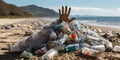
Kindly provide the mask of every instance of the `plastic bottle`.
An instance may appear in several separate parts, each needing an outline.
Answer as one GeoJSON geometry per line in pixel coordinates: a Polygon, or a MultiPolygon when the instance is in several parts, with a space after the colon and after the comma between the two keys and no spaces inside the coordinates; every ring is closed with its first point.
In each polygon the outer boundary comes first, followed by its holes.
{"type": "Polygon", "coordinates": [[[52,38],[57,38],[57,36],[55,32],[51,29],[50,30],[49,28],[48,33],[51,39],[52,38]]]}
{"type": "Polygon", "coordinates": [[[55,55],[58,55],[58,51],[55,49],[50,49],[49,51],[45,53],[42,57],[42,60],[48,60],[52,59],[55,55]]]}
{"type": "Polygon", "coordinates": [[[24,51],[23,52],[20,56],[20,57],[29,58],[33,56],[34,55],[30,52],[24,51]]]}
{"type": "Polygon", "coordinates": [[[79,42],[78,44],[74,44],[68,45],[65,47],[65,51],[74,51],[80,49],[80,48],[79,44],[80,46],[79,42]]]}
{"type": "Polygon", "coordinates": [[[82,48],[82,53],[87,56],[89,56],[98,57],[100,54],[100,52],[96,50],[95,50],[85,47],[82,48]]]}
{"type": "Polygon", "coordinates": [[[69,35],[65,34],[58,40],[54,42],[58,44],[56,45],[63,45],[64,41],[65,43],[68,38],[68,36],[69,35]]]}
{"type": "Polygon", "coordinates": [[[88,29],[87,31],[88,35],[93,36],[98,38],[100,36],[95,32],[93,31],[88,29]]]}
{"type": "Polygon", "coordinates": [[[114,45],[113,51],[116,52],[120,52],[120,46],[116,45],[115,47],[114,45]]]}
{"type": "Polygon", "coordinates": [[[65,45],[62,45],[58,46],[53,47],[58,51],[60,51],[60,52],[65,50],[65,45]]]}
{"type": "Polygon", "coordinates": [[[87,36],[88,39],[92,39],[94,41],[99,42],[100,40],[98,38],[88,35],[87,36]]]}
{"type": "Polygon", "coordinates": [[[64,26],[60,24],[56,25],[55,24],[54,30],[58,30],[62,28],[64,26]]]}
{"type": "Polygon", "coordinates": [[[79,30],[80,26],[79,22],[77,21],[74,21],[70,22],[71,29],[74,30],[79,30]]]}
{"type": "Polygon", "coordinates": [[[72,44],[68,45],[65,47],[65,51],[73,51],[81,49],[84,47],[90,47],[88,44],[84,43],[82,44],[78,43],[76,44],[72,44]]]}
{"type": "Polygon", "coordinates": [[[98,45],[96,46],[91,46],[91,48],[99,51],[100,52],[104,52],[105,50],[105,46],[103,45],[98,45]]]}
{"type": "Polygon", "coordinates": [[[61,28],[63,32],[70,34],[71,32],[71,30],[69,26],[68,27],[68,23],[67,25],[64,21],[60,24],[64,27],[61,28]]]}
{"type": "Polygon", "coordinates": [[[70,35],[70,37],[72,40],[77,42],[78,41],[78,37],[77,34],[73,33],[70,35]]]}
{"type": "Polygon", "coordinates": [[[111,51],[112,51],[113,47],[111,42],[107,40],[102,40],[102,41],[106,48],[106,50],[111,51]]]}
{"type": "Polygon", "coordinates": [[[80,40],[77,42],[84,43],[87,37],[86,35],[81,35],[83,36],[80,36],[78,40],[80,40]]]}
{"type": "Polygon", "coordinates": [[[46,47],[44,47],[36,51],[35,52],[36,55],[41,55],[47,52],[48,51],[46,47]]]}

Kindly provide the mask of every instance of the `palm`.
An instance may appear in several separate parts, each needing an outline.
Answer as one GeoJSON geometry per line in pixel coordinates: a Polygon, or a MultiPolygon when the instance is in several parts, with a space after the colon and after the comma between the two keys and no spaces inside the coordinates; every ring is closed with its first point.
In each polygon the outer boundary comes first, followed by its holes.
{"type": "Polygon", "coordinates": [[[61,21],[70,22],[74,20],[76,18],[73,18],[69,19],[68,17],[70,13],[71,9],[70,7],[67,11],[67,6],[65,7],[65,11],[63,6],[62,5],[62,13],[60,9],[59,10],[60,18],[59,16],[59,21],[61,21]]]}

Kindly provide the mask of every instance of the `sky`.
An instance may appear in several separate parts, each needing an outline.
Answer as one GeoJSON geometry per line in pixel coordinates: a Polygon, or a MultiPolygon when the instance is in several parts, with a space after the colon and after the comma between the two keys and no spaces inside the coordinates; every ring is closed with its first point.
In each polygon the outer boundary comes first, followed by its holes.
{"type": "Polygon", "coordinates": [[[71,13],[71,15],[90,15],[105,16],[120,16],[120,0],[3,0],[6,2],[10,4],[13,4],[17,6],[22,6],[31,5],[35,5],[47,8],[54,9],[57,13],[58,11],[58,9],[62,7],[60,6],[66,6],[66,5],[72,8],[71,13]]]}

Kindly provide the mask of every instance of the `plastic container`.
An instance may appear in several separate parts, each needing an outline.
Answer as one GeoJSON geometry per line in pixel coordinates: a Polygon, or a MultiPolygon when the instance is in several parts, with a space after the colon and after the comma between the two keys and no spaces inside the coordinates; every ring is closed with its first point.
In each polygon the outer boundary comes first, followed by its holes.
{"type": "Polygon", "coordinates": [[[54,42],[58,44],[56,45],[63,45],[64,41],[65,43],[68,38],[68,36],[69,35],[65,34],[58,40],[54,42]]]}
{"type": "Polygon", "coordinates": [[[102,42],[105,46],[107,51],[112,51],[113,47],[111,42],[107,40],[102,40],[102,42]]]}
{"type": "Polygon", "coordinates": [[[58,51],[55,49],[50,49],[49,51],[45,53],[42,57],[42,60],[48,60],[52,59],[55,55],[58,55],[58,51]]]}
{"type": "Polygon", "coordinates": [[[88,44],[84,43],[82,44],[78,43],[76,44],[72,44],[68,45],[65,47],[65,51],[73,51],[81,49],[84,47],[90,47],[88,44]]]}
{"type": "Polygon", "coordinates": [[[64,22],[64,21],[60,24],[64,27],[61,28],[63,32],[67,33],[68,34],[72,33],[71,32],[71,30],[67,23],[64,22]]]}
{"type": "Polygon", "coordinates": [[[57,36],[55,32],[53,31],[55,30],[50,29],[49,28],[48,33],[51,39],[52,38],[57,38],[57,36]]]}
{"type": "Polygon", "coordinates": [[[92,39],[94,41],[99,42],[100,40],[98,38],[88,35],[87,36],[88,39],[92,39]]]}
{"type": "Polygon", "coordinates": [[[96,46],[91,46],[92,49],[97,50],[100,52],[104,52],[105,50],[105,46],[103,45],[98,45],[96,46]]]}
{"type": "Polygon", "coordinates": [[[57,30],[62,29],[63,25],[59,24],[57,25],[55,25],[54,30],[57,30]]]}
{"type": "Polygon", "coordinates": [[[78,42],[78,44],[74,44],[68,45],[65,47],[65,51],[74,51],[80,49],[79,46],[80,48],[79,44],[78,42]]]}
{"type": "Polygon", "coordinates": [[[73,33],[70,35],[70,37],[71,39],[76,42],[78,41],[78,37],[77,34],[73,33]]]}
{"type": "Polygon", "coordinates": [[[56,49],[57,51],[61,51],[60,52],[65,50],[65,45],[61,45],[59,46],[55,46],[54,49],[56,49]]]}
{"type": "Polygon", "coordinates": [[[23,53],[19,56],[25,58],[29,58],[33,56],[33,54],[31,52],[23,51],[23,53]]]}
{"type": "Polygon", "coordinates": [[[79,37],[79,41],[77,42],[84,43],[87,37],[87,36],[84,35],[79,37]]]}
{"type": "Polygon", "coordinates": [[[36,51],[35,52],[36,55],[41,55],[47,52],[48,51],[46,47],[44,47],[36,51]]]}
{"type": "Polygon", "coordinates": [[[72,30],[79,30],[80,26],[79,22],[77,21],[72,21],[71,23],[70,21],[70,26],[72,30]]]}
{"type": "Polygon", "coordinates": [[[113,51],[116,52],[120,52],[120,46],[116,45],[115,47],[114,45],[113,51]]]}
{"type": "Polygon", "coordinates": [[[97,37],[98,39],[99,35],[95,32],[93,31],[88,29],[87,31],[88,35],[95,37],[97,37]]]}
{"type": "Polygon", "coordinates": [[[98,57],[100,54],[100,52],[96,50],[95,50],[85,47],[82,48],[82,53],[87,56],[98,57]]]}

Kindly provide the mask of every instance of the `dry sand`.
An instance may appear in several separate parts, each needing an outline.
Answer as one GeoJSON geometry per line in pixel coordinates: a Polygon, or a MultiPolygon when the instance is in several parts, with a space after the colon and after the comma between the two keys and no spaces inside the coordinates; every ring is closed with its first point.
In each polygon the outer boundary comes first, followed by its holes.
{"type": "MultiPolygon", "coordinates": [[[[18,54],[14,54],[8,53],[8,44],[12,43],[16,43],[14,42],[24,39],[25,37],[24,38],[25,30],[22,28],[13,28],[8,30],[2,29],[0,29],[0,60],[12,60],[19,59],[20,58],[18,54]]],[[[81,51],[74,51],[72,52],[66,53],[62,53],[55,57],[53,60],[113,60],[113,59],[115,60],[119,60],[120,54],[118,53],[107,52],[103,52],[98,58],[90,57],[86,57],[86,56],[79,53],[81,51]],[[117,56],[115,57],[111,55],[113,55],[117,56]]],[[[27,21],[25,20],[30,21],[39,21],[41,25],[47,24],[49,22],[38,18],[28,18],[30,19],[27,18],[25,19],[0,19],[0,25],[10,24],[18,22],[27,21]]],[[[103,30],[103,31],[110,30],[117,32],[120,32],[120,30],[116,29],[112,29],[104,27],[95,26],[91,26],[89,27],[95,28],[99,28],[103,30]]],[[[28,24],[27,26],[29,26],[28,24]]]]}

